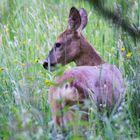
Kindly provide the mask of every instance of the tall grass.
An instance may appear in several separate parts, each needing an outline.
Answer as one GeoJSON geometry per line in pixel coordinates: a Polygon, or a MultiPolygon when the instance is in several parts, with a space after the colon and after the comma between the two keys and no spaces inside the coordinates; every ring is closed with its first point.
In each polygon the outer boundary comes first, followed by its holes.
{"type": "MultiPolygon", "coordinates": [[[[126,33],[116,27],[109,21],[99,16],[97,11],[86,1],[65,0],[61,1],[57,0],[53,0],[49,1],[45,0],[39,1],[41,0],[6,0],[4,1],[0,1],[0,61],[1,59],[0,68],[0,139],[80,139],[81,134],[80,129],[68,131],[65,135],[55,129],[52,122],[50,109],[48,103],[47,92],[50,85],[45,81],[54,81],[54,75],[62,71],[61,69],[57,72],[51,73],[43,69],[41,62],[44,60],[54,43],[56,38],[67,26],[69,10],[72,6],[79,8],[83,7],[87,10],[89,21],[87,26],[83,33],[89,41],[97,50],[104,59],[109,63],[117,65],[121,70],[123,74],[126,88],[126,96],[123,102],[118,109],[113,112],[109,118],[99,113],[92,107],[90,108],[91,116],[90,121],[86,124],[87,128],[83,138],[84,139],[140,139],[140,93],[139,95],[140,87],[140,45],[139,40],[134,40],[126,33]]],[[[117,5],[119,9],[125,17],[140,27],[140,2],[137,0],[130,0],[126,2],[114,0],[114,1],[107,0],[105,5],[112,7],[117,5]]],[[[69,67],[74,66],[71,63],[69,67]]]]}

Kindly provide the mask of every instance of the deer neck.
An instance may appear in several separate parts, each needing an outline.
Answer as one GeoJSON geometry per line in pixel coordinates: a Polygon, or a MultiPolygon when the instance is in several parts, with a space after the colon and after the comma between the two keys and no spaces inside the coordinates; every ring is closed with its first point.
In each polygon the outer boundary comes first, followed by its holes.
{"type": "Polygon", "coordinates": [[[85,66],[83,65],[94,66],[100,65],[104,63],[105,63],[105,62],[96,51],[86,40],[82,35],[81,44],[81,52],[79,56],[75,59],[75,62],[77,66],[85,66]]]}

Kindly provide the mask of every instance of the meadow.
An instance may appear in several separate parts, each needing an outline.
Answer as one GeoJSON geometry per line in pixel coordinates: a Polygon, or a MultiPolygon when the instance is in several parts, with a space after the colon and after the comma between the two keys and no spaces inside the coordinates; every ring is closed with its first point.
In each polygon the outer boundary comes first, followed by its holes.
{"type": "MultiPolygon", "coordinates": [[[[140,43],[139,38],[134,38],[110,21],[100,15],[87,0],[25,0],[1,0],[0,3],[0,81],[0,139],[7,140],[26,140],[35,139],[39,140],[58,139],[79,140],[83,139],[96,140],[114,140],[125,139],[130,140],[134,139],[136,140],[140,139],[140,43]],[[89,122],[85,124],[86,130],[81,134],[80,129],[66,131],[65,133],[56,129],[52,121],[50,108],[48,103],[47,94],[49,88],[54,80],[55,76],[64,72],[64,70],[75,66],[74,62],[68,65],[60,68],[53,72],[49,72],[43,68],[42,63],[48,54],[50,49],[52,48],[58,35],[68,27],[68,17],[69,11],[72,6],[79,8],[86,8],[88,15],[88,24],[86,28],[83,32],[87,39],[96,49],[105,61],[111,64],[115,64],[122,71],[125,84],[125,96],[123,102],[118,108],[114,108],[109,117],[104,114],[100,114],[91,104],[90,109],[91,117],[89,122]]],[[[122,16],[135,26],[140,28],[140,4],[139,0],[129,0],[125,1],[121,0],[106,0],[106,6],[111,9],[117,8],[122,16]]],[[[82,124],[82,121],[77,123],[82,124]]]]}

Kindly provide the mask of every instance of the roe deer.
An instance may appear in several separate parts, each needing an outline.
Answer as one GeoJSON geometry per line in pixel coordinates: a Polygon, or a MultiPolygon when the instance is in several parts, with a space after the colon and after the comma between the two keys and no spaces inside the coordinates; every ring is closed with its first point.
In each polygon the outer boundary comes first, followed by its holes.
{"type": "Polygon", "coordinates": [[[77,10],[74,6],[70,10],[69,19],[68,21],[69,25],[67,29],[62,33],[58,37],[56,42],[45,61],[44,60],[43,67],[47,70],[49,66],[54,67],[55,65],[60,64],[65,65],[73,61],[76,63],[77,67],[71,69],[66,71],[63,75],[56,78],[56,83],[62,86],[51,86],[48,95],[48,99],[51,109],[54,122],[59,126],[61,126],[62,122],[67,124],[68,122],[73,121],[74,117],[74,112],[70,107],[78,103],[83,104],[84,99],[89,99],[89,91],[92,91],[92,98],[95,103],[99,107],[100,104],[106,104],[110,108],[112,108],[114,104],[118,101],[122,94],[124,88],[122,75],[118,68],[114,65],[107,64],[99,55],[93,47],[88,43],[86,39],[81,32],[87,24],[87,12],[83,9],[77,10]],[[69,109],[62,113],[61,112],[66,105],[69,109]]]}

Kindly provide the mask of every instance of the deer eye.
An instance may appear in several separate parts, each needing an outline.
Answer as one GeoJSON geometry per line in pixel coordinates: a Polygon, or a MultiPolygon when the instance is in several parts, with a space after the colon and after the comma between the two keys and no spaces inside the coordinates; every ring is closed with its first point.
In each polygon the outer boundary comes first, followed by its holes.
{"type": "Polygon", "coordinates": [[[61,46],[61,43],[55,43],[55,47],[58,48],[62,47],[61,46]]]}

